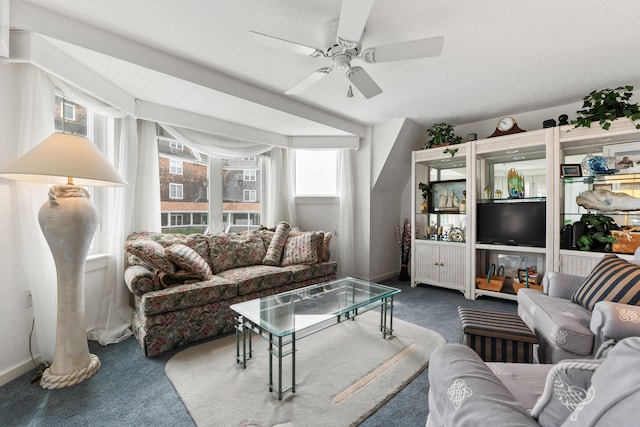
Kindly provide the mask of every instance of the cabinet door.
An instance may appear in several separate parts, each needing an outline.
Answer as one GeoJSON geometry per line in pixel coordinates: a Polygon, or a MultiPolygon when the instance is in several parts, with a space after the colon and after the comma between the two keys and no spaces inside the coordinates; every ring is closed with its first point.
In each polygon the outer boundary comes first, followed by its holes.
{"type": "Polygon", "coordinates": [[[416,282],[429,284],[430,283],[438,282],[440,269],[439,262],[439,245],[427,244],[421,243],[423,244],[417,244],[415,250],[415,258],[413,261],[415,265],[416,282]]]}
{"type": "Polygon", "coordinates": [[[585,277],[589,275],[595,266],[601,259],[604,254],[600,254],[596,257],[592,256],[570,255],[562,254],[560,257],[560,267],[559,271],[562,273],[585,277]]]}
{"type": "Polygon", "coordinates": [[[460,288],[464,288],[465,284],[465,248],[463,247],[448,245],[442,245],[440,248],[439,265],[440,263],[440,282],[447,283],[459,286],[460,288]]]}

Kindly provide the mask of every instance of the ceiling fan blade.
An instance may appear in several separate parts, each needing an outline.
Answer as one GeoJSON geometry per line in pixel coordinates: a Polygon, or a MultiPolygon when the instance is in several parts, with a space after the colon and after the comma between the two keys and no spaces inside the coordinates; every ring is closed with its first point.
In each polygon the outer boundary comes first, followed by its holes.
{"type": "Polygon", "coordinates": [[[371,9],[373,5],[374,0],[343,0],[342,2],[337,33],[337,41],[340,46],[348,49],[356,47],[358,45],[371,9]]]}
{"type": "Polygon", "coordinates": [[[287,94],[297,94],[302,92],[320,80],[327,75],[328,75],[331,70],[331,67],[325,67],[315,71],[296,84],[285,92],[287,94]]]}
{"type": "Polygon", "coordinates": [[[324,54],[321,50],[294,42],[286,40],[256,32],[248,31],[247,38],[249,41],[273,48],[280,49],[308,56],[324,56],[324,54]]]}
{"type": "Polygon", "coordinates": [[[382,90],[362,67],[352,67],[347,73],[347,77],[356,88],[362,93],[365,98],[369,99],[383,92],[382,90]]]}
{"type": "Polygon", "coordinates": [[[366,49],[361,56],[366,62],[375,63],[406,60],[437,56],[441,54],[444,41],[444,36],[435,37],[422,39],[385,45],[366,49]]]}

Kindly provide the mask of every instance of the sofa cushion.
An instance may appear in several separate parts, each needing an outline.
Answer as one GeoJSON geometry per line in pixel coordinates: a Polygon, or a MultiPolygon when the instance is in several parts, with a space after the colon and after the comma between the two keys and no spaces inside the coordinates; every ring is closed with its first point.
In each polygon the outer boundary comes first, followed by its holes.
{"type": "Polygon", "coordinates": [[[155,314],[182,310],[186,308],[199,306],[218,301],[226,300],[237,295],[237,289],[236,284],[226,279],[215,276],[211,276],[208,280],[174,286],[169,288],[147,293],[138,298],[137,310],[144,312],[147,316],[155,314]]]}
{"type": "Polygon", "coordinates": [[[591,379],[596,369],[600,366],[601,360],[564,360],[553,366],[547,376],[543,392],[531,413],[542,427],[553,427],[561,425],[587,396],[587,392],[591,384],[591,379]]]}
{"type": "Polygon", "coordinates": [[[551,297],[540,291],[529,289],[522,289],[517,293],[518,313],[529,327],[533,331],[541,338],[569,352],[581,355],[591,355],[593,347],[594,337],[590,329],[591,312],[585,308],[566,299],[551,297]]]}
{"type": "Polygon", "coordinates": [[[237,284],[237,295],[247,295],[265,289],[273,288],[291,283],[292,273],[279,267],[260,265],[254,265],[245,267],[230,269],[219,273],[219,276],[237,284]]]}
{"type": "Polygon", "coordinates": [[[285,245],[281,262],[282,267],[294,264],[313,264],[318,262],[322,241],[324,237],[324,233],[320,232],[303,232],[295,234],[290,234],[285,245]]]}
{"type": "Polygon", "coordinates": [[[283,250],[289,234],[290,228],[289,223],[282,221],[277,226],[270,243],[267,249],[266,254],[263,260],[264,265],[279,266],[282,256],[283,250]]]}
{"type": "Polygon", "coordinates": [[[150,239],[143,239],[139,240],[127,241],[125,244],[125,249],[132,254],[146,263],[161,271],[169,273],[174,273],[176,270],[176,266],[169,259],[166,255],[164,247],[159,243],[150,239]]]}
{"type": "Polygon", "coordinates": [[[319,261],[321,262],[325,262],[329,261],[330,257],[330,243],[332,236],[332,232],[324,232],[323,240],[322,243],[320,251],[320,257],[319,261]]]}
{"type": "Polygon", "coordinates": [[[306,264],[298,264],[282,267],[283,270],[290,271],[292,274],[292,282],[303,282],[311,279],[335,274],[337,267],[337,262],[333,261],[334,262],[324,262],[310,265],[306,264]]]}
{"type": "Polygon", "coordinates": [[[592,311],[594,306],[598,301],[607,301],[618,302],[633,305],[640,305],[640,266],[624,260],[613,254],[608,254],[603,257],[594,268],[583,284],[577,289],[571,299],[572,301],[581,305],[592,311]]]}
{"type": "Polygon", "coordinates": [[[212,265],[210,261],[210,256],[209,245],[210,235],[197,233],[193,233],[195,234],[188,235],[184,241],[184,245],[192,249],[206,261],[213,271],[212,265]]]}
{"type": "Polygon", "coordinates": [[[513,363],[497,362],[488,362],[487,365],[491,370],[504,384],[507,388],[514,396],[520,405],[529,412],[531,411],[542,394],[546,378],[548,373],[554,365],[546,364],[513,363]]]}
{"type": "Polygon", "coordinates": [[[195,274],[202,278],[212,275],[212,270],[208,263],[195,251],[186,245],[180,244],[175,244],[165,248],[168,259],[187,272],[195,274]]]}
{"type": "Polygon", "coordinates": [[[562,425],[575,427],[594,426],[621,426],[638,425],[638,419],[640,396],[640,369],[638,369],[638,360],[640,360],[640,337],[631,337],[622,340],[611,349],[591,379],[591,385],[587,392],[587,396],[562,425]]]}
{"type": "Polygon", "coordinates": [[[210,235],[209,242],[210,260],[215,274],[234,268],[261,264],[266,252],[265,246],[263,241],[257,233],[249,232],[251,233],[233,233],[210,235]]]}
{"type": "MultiPolygon", "coordinates": [[[[178,233],[165,233],[155,232],[142,231],[138,232],[132,232],[127,238],[126,242],[131,242],[142,240],[152,240],[160,244],[164,247],[167,247],[173,244],[180,243],[184,243],[188,239],[186,235],[178,233]]],[[[128,255],[128,265],[151,265],[146,263],[139,258],[127,251],[128,255]]],[[[126,249],[126,243],[125,244],[125,251],[126,249]]]]}

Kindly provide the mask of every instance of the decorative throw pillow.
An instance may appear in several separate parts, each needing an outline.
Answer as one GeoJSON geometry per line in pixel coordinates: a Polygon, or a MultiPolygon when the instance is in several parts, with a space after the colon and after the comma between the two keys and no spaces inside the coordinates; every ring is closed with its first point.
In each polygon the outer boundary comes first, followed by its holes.
{"type": "Polygon", "coordinates": [[[320,251],[320,257],[319,261],[321,262],[325,262],[329,261],[330,257],[330,243],[332,236],[332,232],[324,232],[324,235],[320,251]]]}
{"type": "Polygon", "coordinates": [[[587,396],[588,391],[591,385],[591,379],[595,371],[601,364],[603,360],[568,360],[560,362],[551,369],[547,376],[543,392],[530,413],[542,427],[553,427],[562,425],[566,420],[587,396]]]}
{"type": "Polygon", "coordinates": [[[283,266],[298,264],[314,264],[318,262],[318,255],[324,235],[322,232],[303,232],[294,235],[290,235],[287,240],[284,249],[282,257],[281,264],[283,266]]]}
{"type": "Polygon", "coordinates": [[[277,226],[275,232],[267,249],[265,257],[263,259],[263,264],[273,266],[279,266],[283,251],[290,229],[290,224],[284,221],[280,221],[277,226]]]}
{"type": "Polygon", "coordinates": [[[225,233],[210,235],[209,239],[210,255],[211,264],[215,274],[229,269],[261,264],[266,253],[266,249],[264,243],[259,234],[251,232],[245,233],[225,233]]]}
{"type": "Polygon", "coordinates": [[[591,311],[598,301],[610,301],[633,305],[640,305],[640,266],[624,260],[613,254],[609,254],[604,256],[594,268],[583,284],[576,290],[571,299],[574,302],[583,306],[591,311]]]}
{"type": "Polygon", "coordinates": [[[141,239],[143,240],[127,241],[125,244],[125,248],[130,254],[134,255],[148,264],[161,271],[168,273],[173,273],[176,271],[176,267],[166,256],[164,247],[159,243],[153,240],[147,239],[141,239]]]}
{"type": "Polygon", "coordinates": [[[175,244],[164,249],[168,259],[184,270],[190,273],[195,274],[203,278],[212,275],[212,271],[208,263],[194,250],[189,247],[182,244],[175,244]]]}

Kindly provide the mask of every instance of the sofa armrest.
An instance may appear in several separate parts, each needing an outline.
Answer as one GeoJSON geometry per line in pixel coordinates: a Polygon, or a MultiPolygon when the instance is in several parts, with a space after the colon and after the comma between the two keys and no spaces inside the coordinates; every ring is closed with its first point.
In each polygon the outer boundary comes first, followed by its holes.
{"type": "Polygon", "coordinates": [[[595,334],[594,352],[606,341],[612,339],[618,341],[624,338],[634,336],[640,336],[640,306],[624,304],[607,301],[599,301],[594,307],[590,323],[590,330],[595,334]]]}
{"type": "Polygon", "coordinates": [[[140,296],[148,292],[161,289],[158,275],[154,272],[143,266],[139,265],[131,265],[125,271],[124,276],[125,282],[130,291],[135,295],[140,296]]]}
{"type": "Polygon", "coordinates": [[[427,426],[466,426],[489,425],[493,427],[510,426],[534,426],[538,425],[501,381],[473,350],[461,344],[443,344],[436,349],[430,359],[428,376],[430,385],[429,396],[429,417],[427,426]]]}
{"type": "Polygon", "coordinates": [[[584,277],[573,275],[557,272],[549,272],[543,276],[543,288],[545,293],[550,296],[559,298],[570,299],[575,292],[584,282],[586,278],[584,277]]]}

